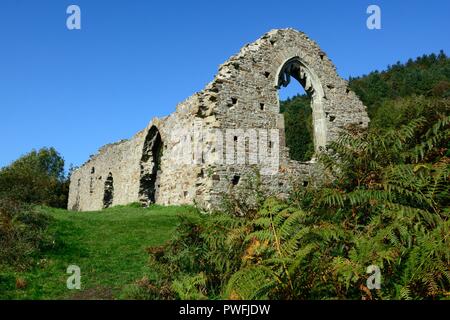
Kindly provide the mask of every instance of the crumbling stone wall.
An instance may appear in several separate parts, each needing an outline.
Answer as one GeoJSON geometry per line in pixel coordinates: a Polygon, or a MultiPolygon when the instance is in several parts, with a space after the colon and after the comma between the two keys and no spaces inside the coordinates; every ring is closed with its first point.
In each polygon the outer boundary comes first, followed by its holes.
{"type": "Polygon", "coordinates": [[[72,174],[68,208],[75,210],[97,210],[108,206],[134,202],[168,204],[197,204],[208,209],[218,206],[223,195],[255,170],[260,172],[263,186],[267,193],[287,195],[294,184],[302,186],[322,180],[322,172],[314,158],[307,162],[300,162],[289,159],[289,150],[285,145],[283,116],[280,112],[278,89],[294,78],[310,96],[313,120],[315,150],[320,151],[329,142],[337,138],[340,132],[351,124],[366,128],[369,121],[365,107],[352,91],[348,89],[347,82],[339,77],[333,64],[323,51],[303,33],[291,29],[271,30],[255,42],[244,46],[239,53],[220,66],[218,73],[203,91],[197,93],[178,105],[174,113],[161,119],[154,118],[146,128],[130,139],[102,147],[98,153],[72,174]],[[268,162],[264,162],[270,153],[271,170],[267,171],[268,162]],[[267,149],[266,157],[260,153],[261,149],[267,149]],[[277,170],[272,170],[275,162],[277,170]],[[244,154],[245,158],[237,156],[244,154]]]}

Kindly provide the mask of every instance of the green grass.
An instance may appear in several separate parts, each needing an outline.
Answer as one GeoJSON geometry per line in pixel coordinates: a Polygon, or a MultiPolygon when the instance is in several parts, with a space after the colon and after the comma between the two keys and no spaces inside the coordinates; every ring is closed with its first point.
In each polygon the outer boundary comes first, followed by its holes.
{"type": "Polygon", "coordinates": [[[37,265],[26,272],[0,270],[0,299],[114,299],[119,297],[121,292],[125,286],[140,278],[144,273],[148,272],[146,247],[160,245],[170,238],[179,221],[178,214],[195,215],[195,208],[184,206],[173,206],[169,207],[155,206],[148,208],[141,208],[132,206],[120,206],[97,212],[73,212],[57,209],[45,208],[55,219],[49,231],[55,233],[57,239],[55,248],[45,253],[37,259],[37,265]],[[71,275],[66,273],[66,268],[72,264],[79,266],[81,270],[81,290],[69,290],[66,286],[67,278],[71,275]],[[18,278],[24,279],[27,286],[23,289],[16,289],[16,282],[18,278]]]}

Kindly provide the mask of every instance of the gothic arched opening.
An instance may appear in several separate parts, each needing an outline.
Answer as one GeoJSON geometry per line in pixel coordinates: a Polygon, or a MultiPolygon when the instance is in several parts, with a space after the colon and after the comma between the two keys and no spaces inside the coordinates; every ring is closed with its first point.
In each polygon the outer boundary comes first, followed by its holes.
{"type": "Polygon", "coordinates": [[[140,181],[139,198],[141,203],[146,206],[156,202],[157,195],[159,187],[159,177],[161,170],[161,161],[163,150],[163,142],[159,131],[156,126],[152,126],[148,132],[144,142],[142,155],[140,163],[140,181]]]}
{"type": "Polygon", "coordinates": [[[107,177],[104,184],[104,188],[103,207],[104,209],[111,207],[112,203],[113,203],[114,193],[114,182],[113,177],[111,172],[110,172],[107,177]]]}
{"type": "Polygon", "coordinates": [[[285,62],[279,73],[277,85],[280,95],[280,111],[283,115],[284,119],[284,137],[285,145],[289,150],[289,155],[292,160],[303,161],[310,161],[313,157],[315,152],[325,146],[326,134],[326,130],[324,121],[325,117],[322,104],[323,91],[321,86],[314,74],[304,65],[297,56],[285,62]],[[294,78],[301,86],[297,86],[294,92],[291,85],[286,91],[286,89],[291,83],[291,78],[294,78]]]}

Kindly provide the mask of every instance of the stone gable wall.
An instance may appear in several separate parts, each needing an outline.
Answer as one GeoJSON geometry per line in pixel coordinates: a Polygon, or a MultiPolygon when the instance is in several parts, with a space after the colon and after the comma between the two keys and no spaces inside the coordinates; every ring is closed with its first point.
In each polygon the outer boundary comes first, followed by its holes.
{"type": "MultiPolygon", "coordinates": [[[[152,120],[147,127],[129,140],[106,146],[72,174],[69,197],[69,209],[84,211],[104,208],[105,180],[110,172],[113,178],[113,205],[141,202],[146,204],[141,195],[144,172],[157,172],[155,181],[155,202],[161,204],[198,204],[208,209],[218,207],[223,194],[233,188],[233,179],[243,179],[256,170],[263,172],[259,159],[260,155],[253,153],[248,145],[241,144],[246,150],[246,155],[259,163],[226,163],[227,141],[237,149],[239,144],[246,139],[241,135],[233,142],[226,138],[227,129],[241,129],[245,133],[251,130],[274,130],[279,132],[279,139],[271,142],[273,147],[279,146],[279,165],[276,172],[261,175],[264,188],[268,194],[287,195],[293,186],[320,182],[322,178],[321,168],[313,160],[301,163],[289,159],[289,150],[285,147],[283,115],[279,113],[280,107],[278,93],[279,78],[289,63],[294,65],[296,73],[311,97],[312,103],[315,147],[317,151],[336,138],[350,124],[367,127],[369,121],[365,107],[352,91],[348,89],[347,82],[339,77],[333,64],[317,44],[304,34],[292,29],[271,30],[258,40],[243,47],[239,53],[220,66],[218,74],[206,88],[178,105],[174,113],[164,118],[152,120]],[[162,139],[162,157],[151,156],[149,161],[143,162],[144,147],[150,145],[148,134],[152,127],[156,127],[162,139]],[[187,156],[179,151],[201,140],[202,149],[201,156],[187,162],[187,156]],[[160,161],[159,170],[153,170],[153,164],[160,161]],[[217,132],[222,132],[222,142],[218,137],[217,132]],[[222,159],[225,161],[210,161],[210,159],[222,159]]],[[[257,145],[264,142],[262,135],[257,135],[257,145]]]]}

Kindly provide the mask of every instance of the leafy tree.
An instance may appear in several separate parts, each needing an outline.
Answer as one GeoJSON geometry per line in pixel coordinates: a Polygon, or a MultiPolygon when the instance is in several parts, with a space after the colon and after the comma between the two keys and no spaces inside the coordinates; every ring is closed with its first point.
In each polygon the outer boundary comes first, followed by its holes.
{"type": "Polygon", "coordinates": [[[65,175],[64,170],[64,160],[54,148],[43,148],[38,151],[34,150],[21,157],[8,166],[0,169],[0,197],[30,204],[43,204],[56,207],[66,207],[68,191],[68,180],[65,175]]]}

